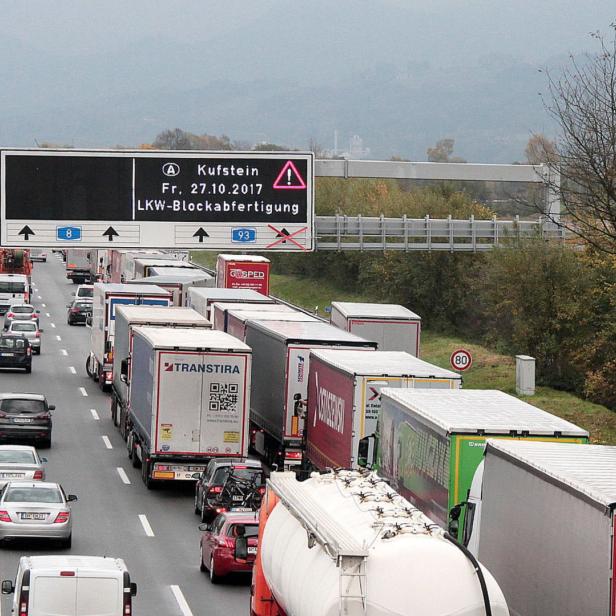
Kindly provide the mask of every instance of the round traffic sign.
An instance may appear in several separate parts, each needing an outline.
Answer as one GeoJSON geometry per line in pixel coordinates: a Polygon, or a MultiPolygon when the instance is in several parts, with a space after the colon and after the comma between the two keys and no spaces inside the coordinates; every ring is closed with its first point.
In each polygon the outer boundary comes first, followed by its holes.
{"type": "Polygon", "coordinates": [[[454,370],[460,371],[464,371],[470,368],[472,364],[472,357],[469,351],[462,349],[456,349],[452,354],[450,358],[450,362],[454,370]]]}

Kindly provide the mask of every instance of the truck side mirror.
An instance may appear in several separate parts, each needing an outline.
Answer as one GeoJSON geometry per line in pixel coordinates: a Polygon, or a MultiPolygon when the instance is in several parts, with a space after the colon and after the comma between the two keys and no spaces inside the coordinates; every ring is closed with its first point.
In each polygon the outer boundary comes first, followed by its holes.
{"type": "Polygon", "coordinates": [[[13,593],[15,589],[12,580],[4,580],[2,581],[1,590],[2,594],[8,595],[13,593]]]}
{"type": "Polygon", "coordinates": [[[132,597],[138,596],[137,595],[137,584],[133,582],[131,582],[130,587],[130,593],[132,597]]]}
{"type": "Polygon", "coordinates": [[[457,539],[459,530],[459,519],[462,511],[462,507],[463,503],[461,503],[452,507],[449,513],[449,518],[448,531],[450,535],[457,539]]]}
{"type": "Polygon", "coordinates": [[[234,556],[236,560],[241,560],[246,561],[248,556],[248,541],[246,536],[243,535],[235,538],[235,547],[234,556]]]}

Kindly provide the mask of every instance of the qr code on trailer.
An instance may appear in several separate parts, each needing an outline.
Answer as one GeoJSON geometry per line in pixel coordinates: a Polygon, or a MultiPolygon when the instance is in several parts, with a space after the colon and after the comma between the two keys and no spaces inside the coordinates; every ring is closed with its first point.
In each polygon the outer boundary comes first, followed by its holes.
{"type": "Polygon", "coordinates": [[[239,388],[238,384],[226,383],[210,383],[210,396],[209,411],[215,411],[232,412],[237,410],[238,396],[239,388]]]}

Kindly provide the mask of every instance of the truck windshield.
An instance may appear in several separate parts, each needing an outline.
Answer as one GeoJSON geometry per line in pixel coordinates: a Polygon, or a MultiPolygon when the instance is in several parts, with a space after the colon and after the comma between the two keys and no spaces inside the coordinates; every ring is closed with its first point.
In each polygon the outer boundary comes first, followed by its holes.
{"type": "Polygon", "coordinates": [[[25,282],[7,281],[0,281],[0,293],[25,293],[25,282]]]}

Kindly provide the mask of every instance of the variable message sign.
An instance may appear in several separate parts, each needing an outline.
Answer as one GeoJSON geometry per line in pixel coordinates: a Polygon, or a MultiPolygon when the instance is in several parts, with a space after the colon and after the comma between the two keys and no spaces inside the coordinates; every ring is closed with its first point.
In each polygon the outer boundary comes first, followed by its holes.
{"type": "Polygon", "coordinates": [[[0,214],[2,221],[0,243],[4,246],[190,248],[251,251],[308,251],[314,249],[314,162],[312,153],[282,152],[269,153],[233,152],[46,150],[3,149],[0,153],[1,191],[0,214]]]}

